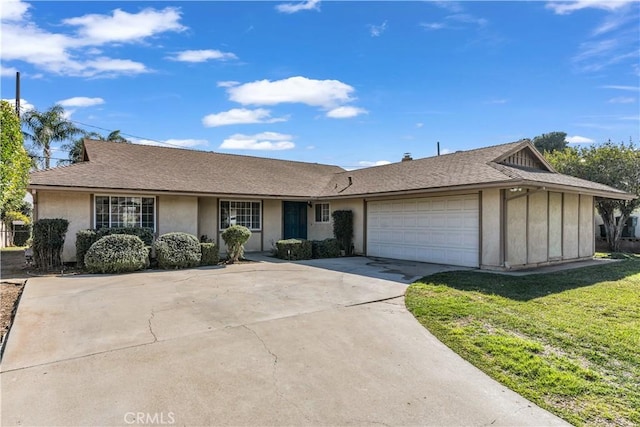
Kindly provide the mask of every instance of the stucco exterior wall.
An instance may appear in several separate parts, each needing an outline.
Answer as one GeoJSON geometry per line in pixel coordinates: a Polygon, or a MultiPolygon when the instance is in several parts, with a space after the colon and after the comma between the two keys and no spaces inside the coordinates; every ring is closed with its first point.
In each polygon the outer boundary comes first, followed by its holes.
{"type": "Polygon", "coordinates": [[[263,200],[263,231],[264,235],[263,242],[263,250],[268,251],[274,249],[277,241],[282,239],[283,236],[282,225],[283,227],[282,200],[263,200]]]}
{"type": "Polygon", "coordinates": [[[506,202],[506,242],[505,246],[506,252],[506,259],[507,267],[519,266],[526,265],[527,261],[527,217],[528,213],[527,206],[527,197],[523,196],[506,202]]]}
{"type": "Polygon", "coordinates": [[[191,234],[197,236],[198,232],[198,198],[191,196],[163,196],[157,198],[158,219],[157,230],[159,235],[171,232],[182,232],[191,234]]]}
{"type": "Polygon", "coordinates": [[[548,261],[548,192],[539,191],[528,196],[527,249],[527,264],[536,264],[548,261]]]}
{"type": "Polygon", "coordinates": [[[324,202],[320,202],[314,203],[311,209],[309,209],[309,212],[307,224],[307,232],[309,240],[322,240],[333,237],[333,221],[331,215],[335,209],[334,206],[335,203],[322,201],[324,202]],[[329,203],[330,220],[328,223],[316,222],[315,219],[315,213],[316,205],[320,203],[329,203]]]}
{"type": "Polygon", "coordinates": [[[63,262],[72,262],[76,261],[75,256],[76,251],[75,246],[76,234],[79,230],[91,228],[91,195],[87,193],[61,192],[51,191],[38,191],[36,198],[37,208],[37,219],[54,218],[63,218],[69,220],[69,225],[62,254],[63,262]]]}
{"type": "Polygon", "coordinates": [[[575,194],[564,194],[563,209],[563,230],[562,234],[563,238],[563,258],[566,259],[578,258],[578,228],[579,206],[579,195],[575,194]]]}
{"type": "Polygon", "coordinates": [[[579,216],[579,257],[588,257],[594,255],[594,248],[595,238],[593,230],[594,230],[594,208],[593,197],[591,196],[580,195],[579,216]]]}
{"type": "Polygon", "coordinates": [[[502,196],[501,190],[497,189],[490,189],[481,191],[481,234],[482,244],[481,249],[482,253],[481,262],[482,266],[500,267],[502,264],[501,242],[502,236],[502,206],[501,202],[502,196]]]}
{"type": "Polygon", "coordinates": [[[572,260],[591,257],[594,252],[593,223],[593,196],[541,191],[531,191],[530,193],[507,201],[506,218],[506,268],[530,267],[552,262],[572,260]]]}
{"type": "Polygon", "coordinates": [[[217,234],[218,220],[218,199],[214,197],[198,197],[198,232],[196,236],[199,238],[203,235],[205,235],[210,239],[215,240],[217,234]]]}
{"type": "Polygon", "coordinates": [[[552,260],[561,259],[562,255],[562,236],[563,224],[562,203],[563,197],[562,193],[550,192],[548,194],[548,206],[549,212],[548,219],[549,223],[548,236],[548,251],[549,259],[552,260]]]}

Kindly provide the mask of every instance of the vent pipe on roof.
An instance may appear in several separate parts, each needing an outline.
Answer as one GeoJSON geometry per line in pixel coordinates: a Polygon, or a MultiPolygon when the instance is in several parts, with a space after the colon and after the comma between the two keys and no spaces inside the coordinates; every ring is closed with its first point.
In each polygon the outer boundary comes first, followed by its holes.
{"type": "Polygon", "coordinates": [[[351,186],[353,182],[352,177],[353,176],[348,176],[348,185],[351,186]]]}
{"type": "Polygon", "coordinates": [[[404,155],[402,159],[401,160],[402,162],[409,161],[413,160],[412,156],[411,158],[411,153],[404,153],[404,155]]]}
{"type": "Polygon", "coordinates": [[[438,140],[437,145],[437,155],[440,156],[440,143],[438,140]]]}

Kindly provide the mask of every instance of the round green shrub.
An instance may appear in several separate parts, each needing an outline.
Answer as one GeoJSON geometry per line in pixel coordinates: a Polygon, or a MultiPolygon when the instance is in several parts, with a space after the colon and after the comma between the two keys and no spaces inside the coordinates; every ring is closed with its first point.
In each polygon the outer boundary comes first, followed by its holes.
{"type": "Polygon", "coordinates": [[[199,240],[194,236],[187,233],[174,232],[162,235],[155,241],[154,246],[159,267],[165,269],[175,269],[199,266],[201,259],[201,250],[199,240]]]}
{"type": "Polygon", "coordinates": [[[145,246],[143,241],[137,236],[117,234],[119,235],[109,235],[101,238],[90,247],[85,256],[84,261],[87,270],[92,273],[119,273],[130,272],[143,269],[148,266],[148,250],[145,246]]]}
{"type": "Polygon", "coordinates": [[[244,253],[244,245],[249,239],[252,233],[248,228],[240,225],[233,225],[222,232],[221,236],[227,247],[229,262],[232,263],[243,257],[244,253]]]}

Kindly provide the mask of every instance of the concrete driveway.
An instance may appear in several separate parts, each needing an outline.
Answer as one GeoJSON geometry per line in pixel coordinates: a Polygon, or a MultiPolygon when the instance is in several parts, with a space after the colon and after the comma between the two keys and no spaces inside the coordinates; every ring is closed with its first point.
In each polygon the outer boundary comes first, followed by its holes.
{"type": "Polygon", "coordinates": [[[413,273],[435,272],[447,267],[428,265],[392,265],[388,261],[363,258],[292,263],[278,262],[264,258],[265,262],[177,271],[154,271],[115,276],[76,276],[29,279],[1,364],[2,425],[360,425],[563,425],[562,421],[487,377],[444,346],[419,324],[405,308],[403,294],[413,273]]]}

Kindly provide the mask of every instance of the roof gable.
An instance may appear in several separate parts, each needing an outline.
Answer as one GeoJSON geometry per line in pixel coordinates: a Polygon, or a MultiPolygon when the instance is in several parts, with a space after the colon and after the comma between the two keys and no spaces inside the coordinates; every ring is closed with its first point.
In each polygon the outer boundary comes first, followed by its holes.
{"type": "Polygon", "coordinates": [[[528,140],[524,140],[520,145],[496,158],[493,162],[507,166],[519,168],[523,168],[547,171],[550,172],[556,172],[553,168],[535,148],[528,140]]]}

